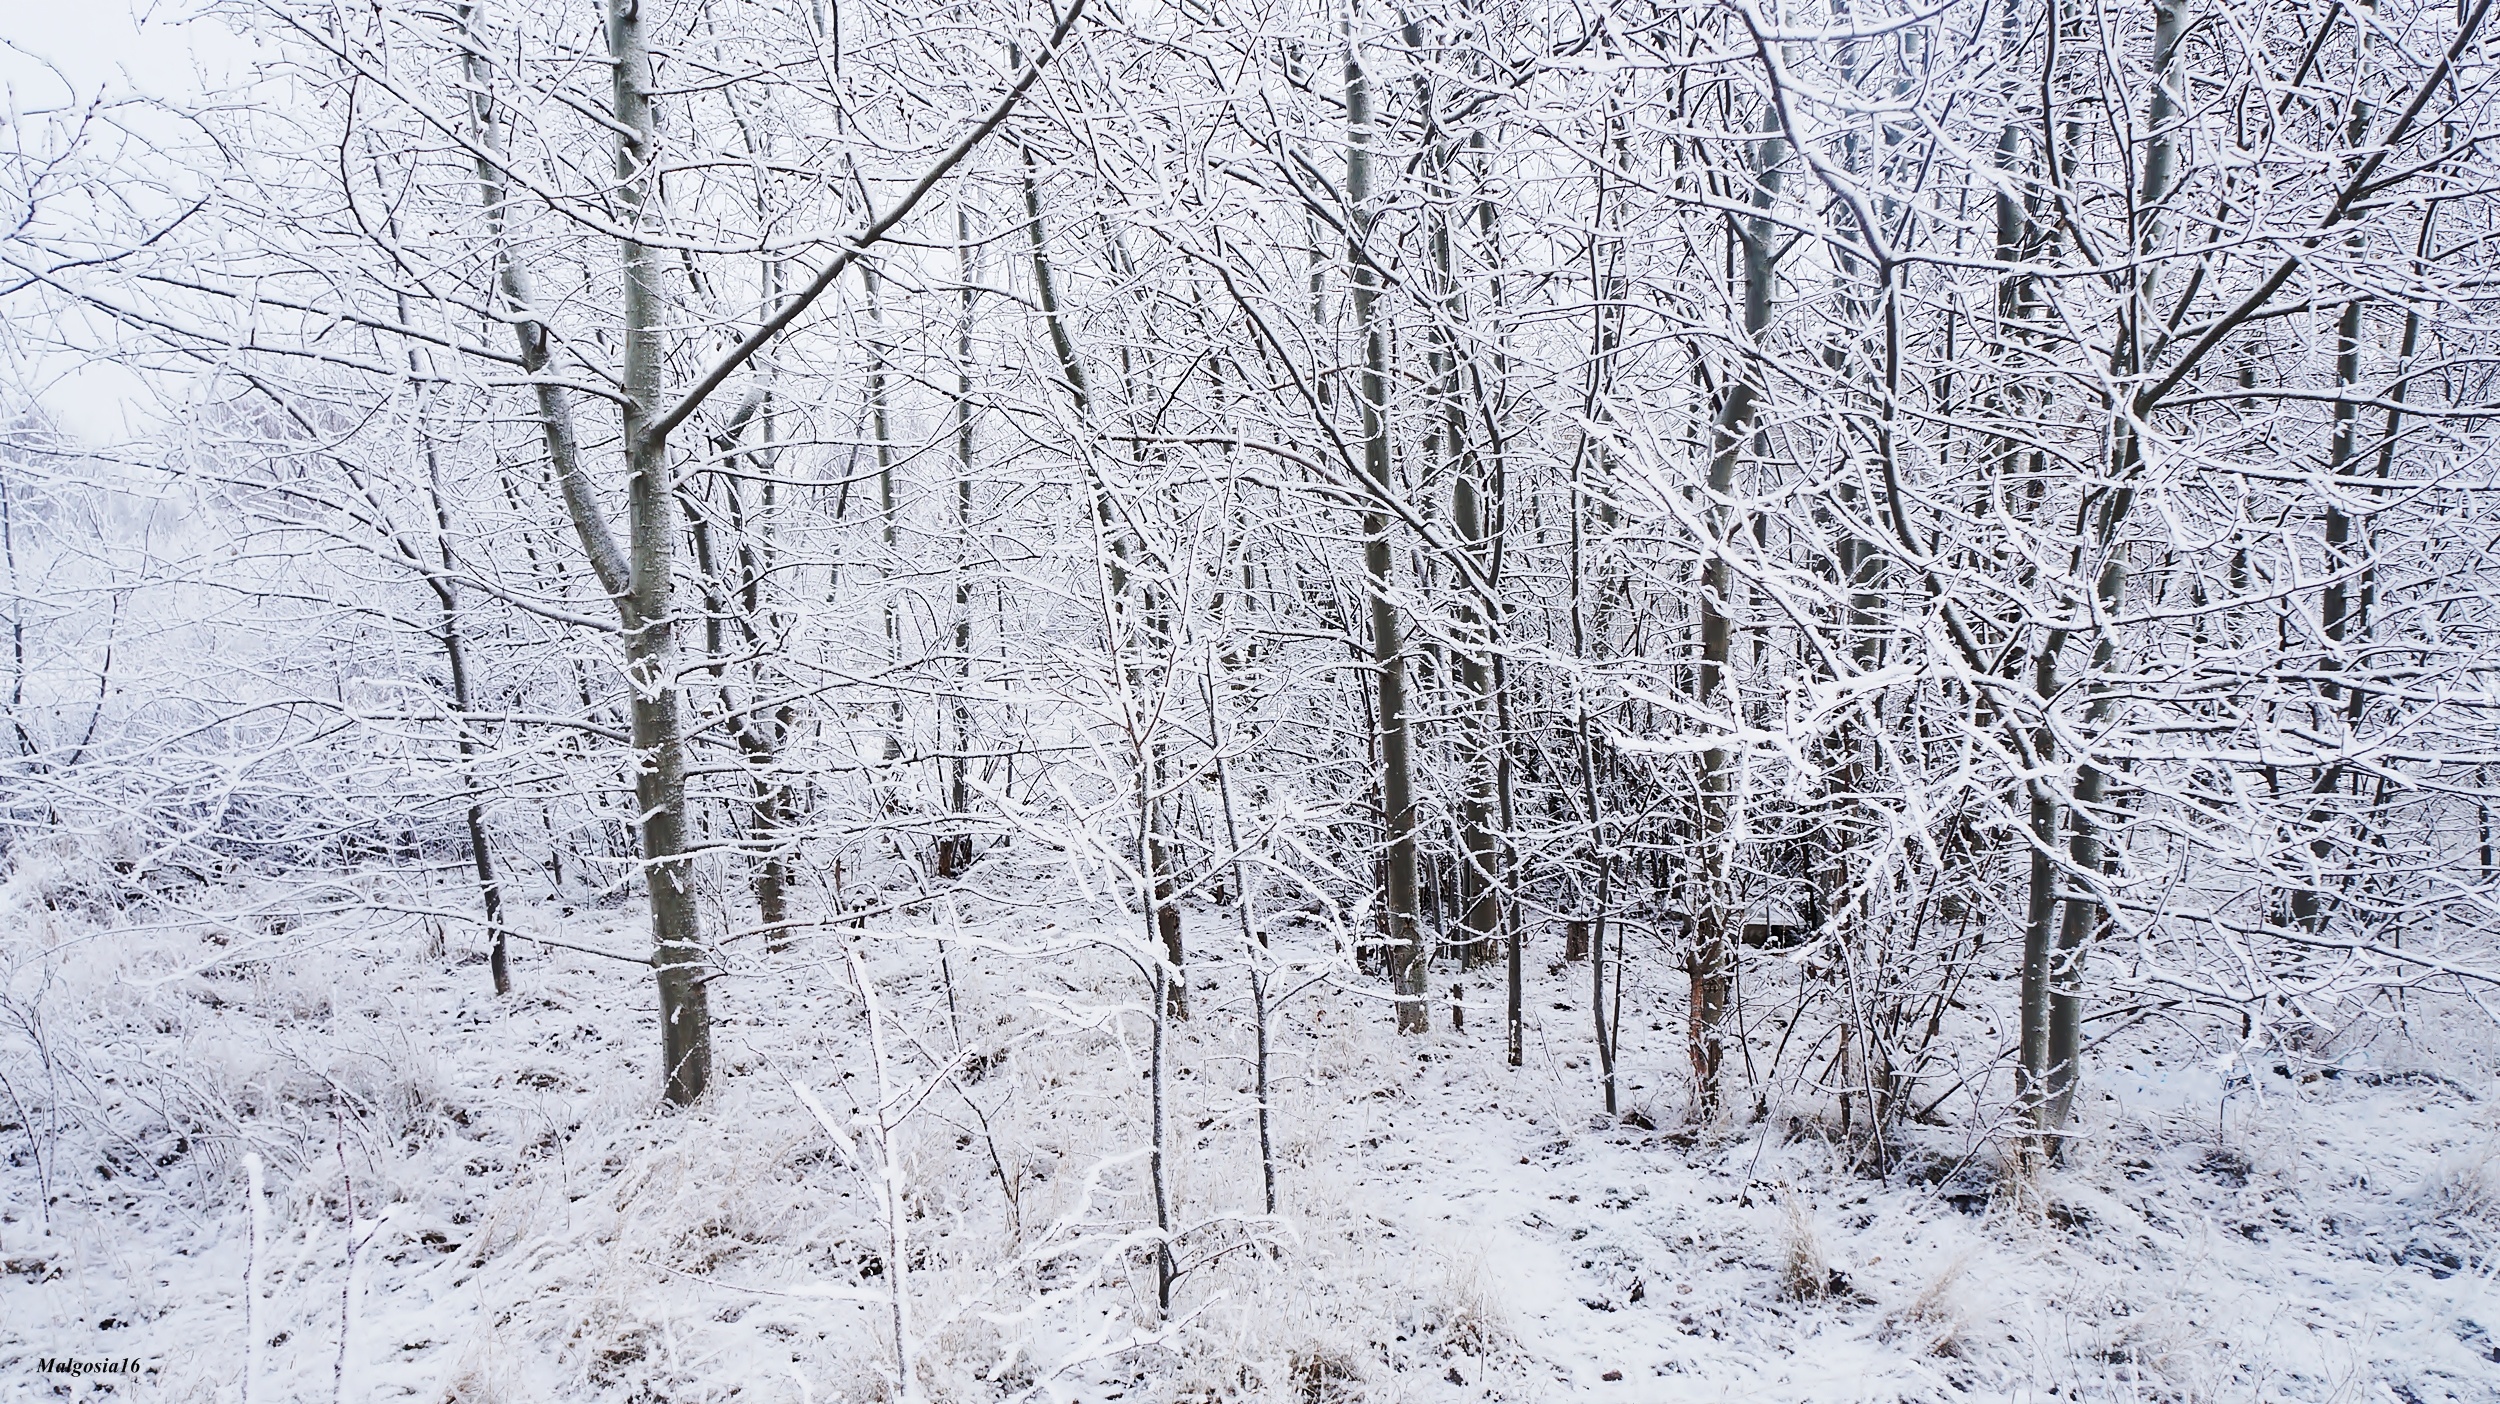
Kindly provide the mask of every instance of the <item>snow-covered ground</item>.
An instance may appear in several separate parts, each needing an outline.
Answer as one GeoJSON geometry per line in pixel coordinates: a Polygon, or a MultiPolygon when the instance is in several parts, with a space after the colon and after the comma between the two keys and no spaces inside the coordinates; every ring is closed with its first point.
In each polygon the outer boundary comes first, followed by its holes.
{"type": "MultiPolygon", "coordinates": [[[[933,901],[718,979],[717,1082],[691,1112],[658,1109],[648,973],[571,950],[517,946],[517,994],[497,1001],[475,956],[400,929],[289,934],[36,913],[9,935],[0,1117],[0,1380],[13,1397],[243,1398],[248,1276],[261,1285],[260,1400],[890,1400],[898,1284],[917,1397],[933,1400],[2500,1400],[2500,1093],[2480,1035],[2380,1041],[2341,1075],[2220,1059],[2176,1033],[2100,1051],[2078,1146],[2036,1213],[2007,1202],[1985,1129],[1920,1126],[1883,1178],[1850,1168],[1828,1108],[1783,1103],[1696,1135],[1684,1130],[1675,991],[1634,986],[1624,1014],[1627,1121],[1601,1116],[1584,1018],[1586,967],[1531,962],[1529,1065],[1504,1066],[1496,972],[1468,972],[1468,1030],[1400,1041],[1366,984],[1283,973],[1273,1063],[1278,1215],[1263,1208],[1245,975],[1230,911],[1192,912],[1194,1018],[1173,1025],[1168,1063],[1169,1195],[1181,1270],[1169,1319],[1154,1312],[1147,987],[1095,919],[933,901]],[[878,1001],[898,1179],[889,1202],[872,1108],[879,1075],[855,972],[878,1001]],[[143,1363],[140,1377],[39,1373],[45,1357],[143,1363]],[[265,1229],[255,1258],[248,1154],[263,1161],[265,1229]]],[[[630,914],[532,908],[527,929],[588,947],[633,948],[630,914]]],[[[1273,938],[1286,961],[1326,954],[1314,929],[1280,922],[1273,938]]]]}

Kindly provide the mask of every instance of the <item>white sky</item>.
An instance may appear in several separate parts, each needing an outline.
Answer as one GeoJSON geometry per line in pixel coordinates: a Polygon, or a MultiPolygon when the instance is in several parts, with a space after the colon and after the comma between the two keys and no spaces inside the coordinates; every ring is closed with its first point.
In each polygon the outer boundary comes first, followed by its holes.
{"type": "MultiPolygon", "coordinates": [[[[20,114],[41,113],[105,98],[144,96],[180,104],[225,80],[249,60],[251,45],[221,25],[191,21],[199,0],[0,0],[0,123],[15,124],[20,114]]],[[[11,367],[62,427],[89,441],[104,441],[126,433],[134,418],[146,418],[153,401],[137,377],[112,367],[77,363],[57,356],[11,367]]],[[[143,126],[144,118],[129,113],[124,119],[143,126]]]]}
{"type": "Polygon", "coordinates": [[[0,9],[0,82],[9,92],[11,112],[53,106],[70,96],[60,79],[67,78],[82,99],[101,91],[178,99],[201,90],[203,68],[213,74],[229,66],[243,47],[221,27],[184,22],[196,6],[183,0],[12,0],[0,9]],[[45,71],[46,61],[59,73],[45,71]]]}

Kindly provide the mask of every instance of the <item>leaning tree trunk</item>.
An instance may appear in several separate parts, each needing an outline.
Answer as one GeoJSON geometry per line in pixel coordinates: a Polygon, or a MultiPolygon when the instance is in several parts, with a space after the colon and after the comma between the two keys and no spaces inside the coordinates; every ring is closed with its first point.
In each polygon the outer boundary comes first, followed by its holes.
{"type": "MultiPolygon", "coordinates": [[[[782,756],[798,719],[795,703],[764,706],[762,677],[750,680],[750,705],[738,712],[734,736],[751,771],[750,836],[761,851],[754,870],[753,885],[768,952],[786,951],[792,941],[788,896],[792,868],[789,831],[793,804],[791,783],[781,771],[782,756]]],[[[750,454],[763,479],[761,514],[750,526],[733,477],[724,483],[741,565],[741,603],[746,639],[759,653],[783,632],[783,622],[767,613],[764,593],[778,571],[774,487],[769,471],[779,454],[750,454]]]]}
{"type": "MultiPolygon", "coordinates": [[[[464,818],[473,870],[478,882],[490,940],[490,979],[496,995],[510,994],[508,938],[501,884],[488,838],[478,755],[472,679],[452,545],[450,513],[443,492],[438,444],[426,423],[422,391],[417,399],[418,435],[423,447],[439,569],[426,572],[439,606],[441,642],[452,689],[462,781],[470,794],[464,818]]],[[[10,540],[5,487],[0,485],[0,544],[8,544],[10,576],[15,575],[14,548],[10,540]]],[[[413,348],[408,357],[412,383],[428,370],[421,353],[413,348]]],[[[408,320],[404,296],[400,308],[402,321],[408,320]]]]}
{"type": "Polygon", "coordinates": [[[465,815],[472,865],[477,879],[490,935],[490,977],[496,995],[509,995],[511,988],[503,893],[489,844],[478,765],[473,699],[473,687],[457,589],[452,580],[447,518],[434,465],[435,447],[429,434],[426,439],[430,486],[445,569],[435,584],[442,622],[440,635],[449,671],[458,730],[457,744],[464,782],[471,793],[465,815]]]}
{"type": "MultiPolygon", "coordinates": [[[[1143,744],[1138,779],[1140,794],[1140,854],[1146,868],[1150,925],[1172,971],[1169,981],[1162,981],[1164,1014],[1186,1019],[1188,1011],[1182,923],[1160,792],[1165,773],[1160,737],[1148,737],[1143,744]]],[[[1093,403],[1085,368],[1066,323],[1049,254],[1034,159],[1027,148],[1022,186],[1031,265],[1037,295],[1064,387],[1082,432],[1094,432],[1093,403]]],[[[1130,579],[1128,542],[1114,512],[1108,488],[1088,457],[1085,461],[1096,520],[1109,544],[1107,567],[1113,610],[1107,624],[1110,645],[1133,693],[1143,680],[1126,636],[1130,579]]],[[[1165,621],[1159,592],[1149,584],[1143,591],[1145,633],[1160,637],[1165,621]]]]}
{"type": "Polygon", "coordinates": [[[731,684],[725,639],[728,623],[735,618],[743,645],[758,662],[768,653],[764,593],[775,570],[772,469],[778,453],[763,449],[740,450],[739,437],[759,418],[769,432],[769,399],[760,391],[738,410],[714,445],[724,464],[744,460],[763,485],[762,517],[749,519],[734,474],[721,477],[719,484],[738,571],[734,586],[725,576],[713,543],[705,503],[690,489],[679,492],[696,556],[696,570],[706,589],[705,659],[720,696],[723,722],[750,777],[748,841],[756,854],[751,878],[767,952],[781,953],[790,947],[788,827],[790,785],[779,774],[783,745],[795,722],[795,707],[786,702],[776,707],[764,705],[761,677],[751,678],[744,695],[731,684]]]}

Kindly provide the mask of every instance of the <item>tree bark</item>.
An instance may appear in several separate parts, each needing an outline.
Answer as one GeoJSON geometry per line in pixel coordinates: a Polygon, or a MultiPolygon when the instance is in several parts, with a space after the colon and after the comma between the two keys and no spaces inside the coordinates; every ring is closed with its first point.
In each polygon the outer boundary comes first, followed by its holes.
{"type": "MultiPolygon", "coordinates": [[[[1751,359],[1768,327],[1773,303],[1777,231],[1767,216],[1779,190],[1784,144],[1777,112],[1766,111],[1762,134],[1747,145],[1753,214],[1735,220],[1742,261],[1743,335],[1715,422],[1708,482],[1712,531],[1700,602],[1701,652],[1695,680],[1695,704],[1706,709],[1717,701],[1731,658],[1733,576],[1730,541],[1739,527],[1728,504],[1738,466],[1755,431],[1754,408],[1760,390],[1751,359]]],[[[1726,1025],[1743,917],[1734,905],[1733,860],[1728,834],[1733,778],[1730,757],[1723,744],[1704,751],[1698,830],[1702,879],[1687,967],[1690,990],[1688,1054],[1696,1084],[1698,1109],[1706,1118],[1720,1108],[1726,1025]]]]}
{"type": "MultiPolygon", "coordinates": [[[[2102,915],[2101,899],[2081,885],[2109,869],[2100,827],[2108,780],[2106,768],[2088,751],[2081,756],[2068,810],[2068,862],[2076,889],[2064,895],[2064,911],[2049,959],[2045,1066],[2040,1069],[2037,1125],[2043,1154],[2062,1159],[2061,1133],[2070,1113],[2080,1070],[2084,957],[2102,915]]],[[[2151,68],[2155,79],[2146,114],[2148,141],[2135,201],[2141,220],[2134,242],[2136,262],[2114,370],[2128,379],[2148,369],[2148,349],[2161,317],[2154,301],[2165,208],[2176,188],[2177,118],[2184,105],[2184,39],[2193,16],[2191,0],[2156,0],[2151,68]]],[[[2142,436],[2154,402],[2137,398],[2126,403],[2112,435],[2110,483],[2086,517],[2087,539],[2077,545],[2078,564],[2097,560],[2091,608],[2096,639],[2085,684],[2087,726],[2103,723],[2117,703],[2108,673],[2116,658],[2116,635],[2128,574],[2118,531],[2129,509],[2143,458],[2142,436]]]]}
{"type": "Polygon", "coordinates": [[[511,311],[520,356],[536,392],[539,425],[573,526],[595,575],[618,611],[624,639],[641,856],[650,906],[666,1097],[681,1106],[697,1099],[708,1081],[710,1046],[706,980],[685,830],[686,768],[680,721],[670,566],[678,524],[665,435],[652,424],[661,392],[659,269],[653,251],[635,234],[659,212],[652,162],[655,134],[647,91],[650,69],[637,0],[609,0],[605,25],[611,53],[624,273],[623,438],[627,465],[630,555],[616,544],[581,459],[568,396],[551,369],[550,339],[536,312],[525,271],[505,236],[500,119],[491,96],[491,76],[474,34],[475,6],[459,12],[469,47],[465,61],[481,191],[497,250],[499,290],[511,311]]]}
{"type": "Polygon", "coordinates": [[[666,434],[654,425],[664,392],[661,339],[665,317],[661,259],[639,235],[661,219],[656,130],[649,95],[652,73],[639,0],[609,0],[608,26],[613,68],[613,113],[619,133],[617,164],[623,271],[622,429],[627,462],[631,585],[624,640],[643,862],[650,903],[660,1008],[666,1097],[680,1106],[696,1101],[709,1081],[710,1039],[706,969],[696,906],[687,822],[687,766],[682,728],[672,562],[680,525],[666,434]]]}
{"type": "Polygon", "coordinates": [[[972,673],[971,536],[975,450],[972,373],[975,255],[969,210],[958,203],[956,217],[961,306],[957,331],[957,380],[954,400],[956,457],[954,630],[956,690],[951,700],[952,745],[947,778],[947,807],[957,827],[938,840],[934,863],[939,877],[958,877],[972,865],[973,841],[965,826],[969,805],[968,769],[972,739],[970,696],[972,673]]]}
{"type": "MultiPolygon", "coordinates": [[[[1386,952],[1400,1033],[1421,1034],[1429,1030],[1428,981],[1429,946],[1420,936],[1418,916],[1418,870],[1406,670],[1401,625],[1390,591],[1393,554],[1386,511],[1367,508],[1362,521],[1373,667],[1378,683],[1387,933],[1386,952]]],[[[1394,494],[1388,418],[1389,345],[1379,272],[1366,245],[1371,226],[1373,117],[1370,90],[1347,26],[1344,89],[1348,131],[1345,185],[1350,221],[1351,308],[1364,350],[1359,392],[1364,471],[1378,500],[1394,494]]]]}

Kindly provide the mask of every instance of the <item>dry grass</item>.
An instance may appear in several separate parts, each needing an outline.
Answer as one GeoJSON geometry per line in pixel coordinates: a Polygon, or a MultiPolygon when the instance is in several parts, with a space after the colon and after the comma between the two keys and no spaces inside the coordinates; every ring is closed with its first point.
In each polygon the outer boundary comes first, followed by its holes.
{"type": "Polygon", "coordinates": [[[1845,1289],[1845,1280],[1833,1269],[1817,1235],[1810,1206],[1793,1190],[1782,1188],[1779,1198],[1783,1213],[1783,1227],[1781,1243],[1781,1283],[1784,1294],[1798,1301],[1821,1301],[1845,1289]]]}

